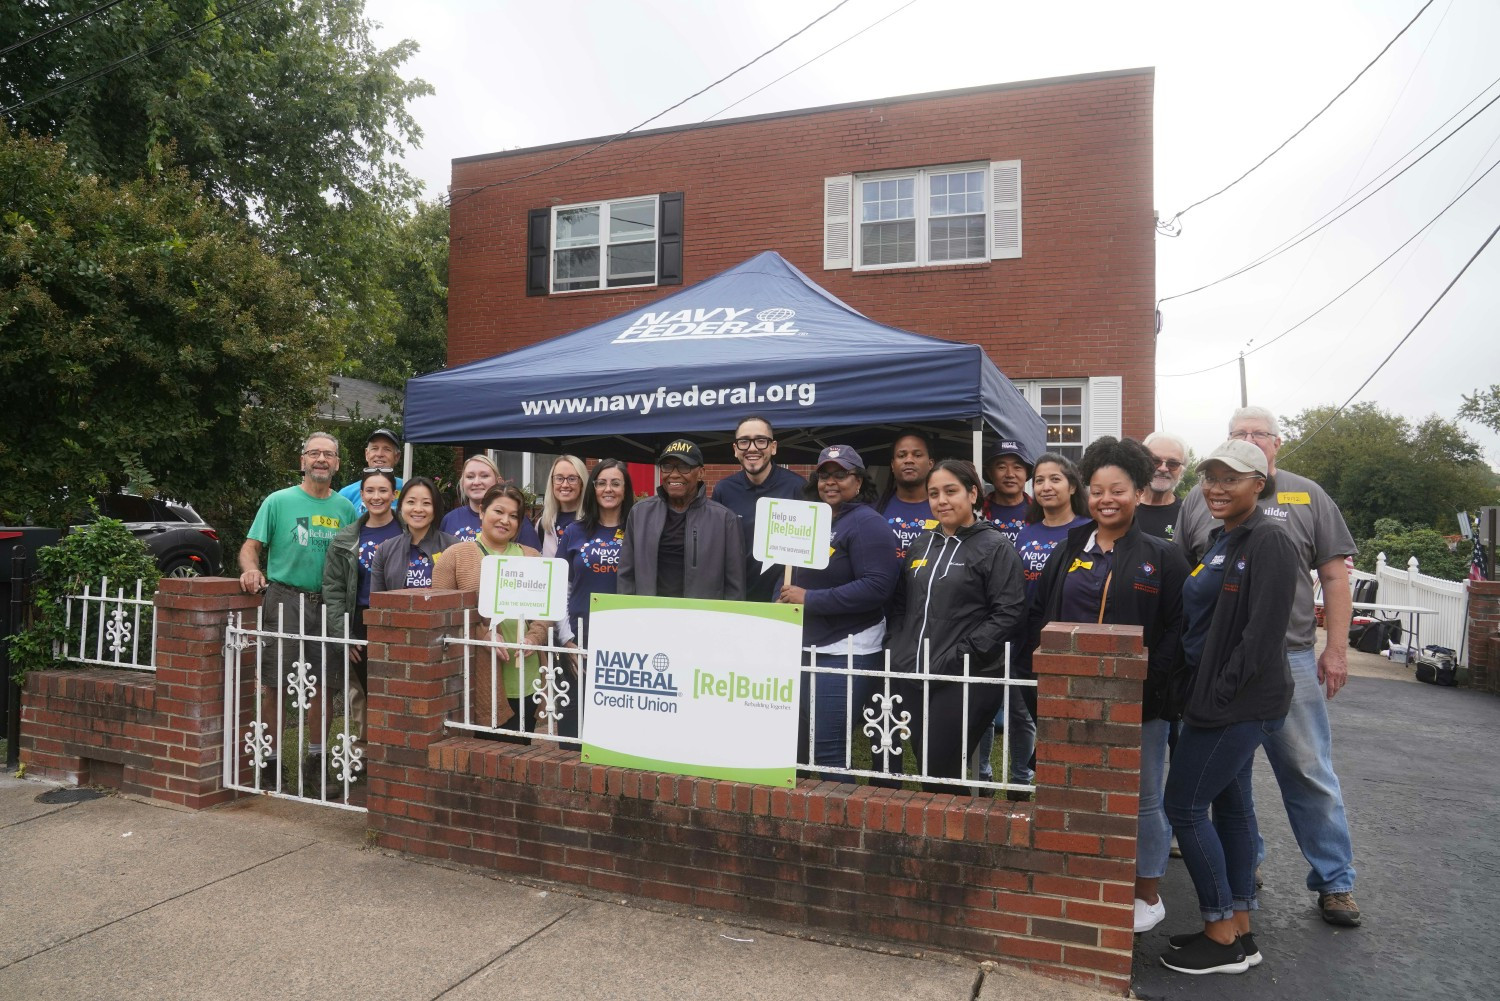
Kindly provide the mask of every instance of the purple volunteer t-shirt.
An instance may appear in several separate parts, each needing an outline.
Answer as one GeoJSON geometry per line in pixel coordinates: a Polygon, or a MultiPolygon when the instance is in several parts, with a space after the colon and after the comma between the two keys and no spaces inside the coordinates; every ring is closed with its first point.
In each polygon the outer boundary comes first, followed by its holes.
{"type": "Polygon", "coordinates": [[[1016,549],[1022,560],[1027,599],[1033,595],[1046,564],[1053,551],[1065,540],[1069,531],[1079,525],[1086,523],[1088,519],[1080,516],[1063,525],[1052,527],[1040,522],[1027,525],[1022,528],[1016,540],[1016,549]]]}
{"type": "Polygon", "coordinates": [[[998,528],[1014,546],[1021,529],[1027,525],[1027,514],[1030,504],[1029,498],[1013,505],[999,505],[991,498],[986,500],[984,507],[984,517],[998,528]]]}
{"type": "Polygon", "coordinates": [[[924,532],[936,527],[928,501],[912,502],[902,501],[893,495],[887,502],[881,512],[895,535],[898,560],[904,561],[911,546],[924,532]]]}

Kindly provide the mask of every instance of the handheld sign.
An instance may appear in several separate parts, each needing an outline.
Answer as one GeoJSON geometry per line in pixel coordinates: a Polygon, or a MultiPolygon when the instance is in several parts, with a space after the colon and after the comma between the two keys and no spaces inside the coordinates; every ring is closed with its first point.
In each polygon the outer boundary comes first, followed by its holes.
{"type": "Polygon", "coordinates": [[[829,564],[832,511],[828,504],[815,501],[801,501],[762,497],[757,501],[752,549],[752,555],[761,561],[763,573],[774,564],[813,569],[825,569],[829,564]]]}
{"type": "Polygon", "coordinates": [[[560,620],[567,615],[568,571],[566,561],[554,558],[489,555],[482,560],[478,606],[481,616],[492,619],[560,620]]]}

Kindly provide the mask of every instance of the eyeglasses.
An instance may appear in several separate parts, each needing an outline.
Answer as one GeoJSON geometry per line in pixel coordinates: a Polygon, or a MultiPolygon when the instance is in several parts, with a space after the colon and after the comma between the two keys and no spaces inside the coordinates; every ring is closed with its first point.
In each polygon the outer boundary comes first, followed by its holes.
{"type": "Polygon", "coordinates": [[[394,467],[366,467],[362,470],[364,474],[374,474],[379,473],[386,474],[390,474],[394,473],[394,467]]]}
{"type": "Polygon", "coordinates": [[[1261,478],[1256,474],[1249,474],[1238,476],[1217,477],[1206,473],[1200,477],[1202,483],[1211,487],[1233,488],[1245,481],[1261,478]]]}
{"type": "Polygon", "coordinates": [[[733,439],[733,446],[742,451],[747,451],[753,447],[757,450],[766,450],[776,439],[764,436],[756,436],[754,437],[741,437],[733,439]]]}
{"type": "Polygon", "coordinates": [[[1153,461],[1154,467],[1165,467],[1170,471],[1174,472],[1183,467],[1184,463],[1180,461],[1171,459],[1163,459],[1155,458],[1153,461]]]}
{"type": "Polygon", "coordinates": [[[858,475],[858,473],[854,470],[835,469],[837,470],[817,470],[816,475],[817,479],[821,481],[842,481],[858,475]]]}
{"type": "Polygon", "coordinates": [[[1231,432],[1229,438],[1237,440],[1247,440],[1252,439],[1256,441],[1269,441],[1273,440],[1278,436],[1274,433],[1269,431],[1242,431],[1231,432]]]}
{"type": "Polygon", "coordinates": [[[322,458],[333,459],[337,458],[338,454],[336,450],[307,449],[303,451],[302,455],[312,458],[322,458]]]}
{"type": "Polygon", "coordinates": [[[578,485],[583,481],[576,475],[553,475],[551,478],[553,483],[560,486],[565,485],[578,485]]]}

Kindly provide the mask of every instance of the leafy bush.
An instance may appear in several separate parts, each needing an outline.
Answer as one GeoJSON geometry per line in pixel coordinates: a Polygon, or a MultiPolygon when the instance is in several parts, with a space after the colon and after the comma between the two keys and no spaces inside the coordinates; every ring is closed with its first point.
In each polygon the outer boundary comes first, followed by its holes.
{"type": "MultiPolygon", "coordinates": [[[[161,573],[148,549],[121,521],[101,516],[97,521],[71,532],[56,545],[37,550],[38,569],[33,582],[33,614],[30,626],[11,637],[10,653],[16,682],[22,683],[27,672],[55,667],[54,646],[65,638],[66,596],[81,594],[85,585],[97,588],[102,577],[109,577],[112,590],[116,585],[126,588],[127,596],[134,597],[136,579],[143,581],[141,596],[147,599],[156,593],[161,573]]],[[[143,628],[142,645],[150,642],[143,628]]]]}
{"type": "Polygon", "coordinates": [[[1470,550],[1462,545],[1457,552],[1450,551],[1447,540],[1436,530],[1429,528],[1408,528],[1393,519],[1380,519],[1375,523],[1376,535],[1361,542],[1356,564],[1359,569],[1374,572],[1378,553],[1385,552],[1387,565],[1394,569],[1405,570],[1412,555],[1418,559],[1420,573],[1447,580],[1462,580],[1468,577],[1470,550]]]}

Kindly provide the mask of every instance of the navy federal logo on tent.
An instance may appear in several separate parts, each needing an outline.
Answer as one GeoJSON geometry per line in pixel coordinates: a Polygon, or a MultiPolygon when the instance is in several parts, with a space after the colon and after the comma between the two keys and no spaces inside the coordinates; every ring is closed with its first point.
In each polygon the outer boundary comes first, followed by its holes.
{"type": "Polygon", "coordinates": [[[720,306],[716,307],[646,312],[637,317],[628,328],[615,337],[611,343],[624,343],[783,336],[796,336],[804,333],[796,326],[794,309],[783,307],[764,308],[757,311],[752,307],[743,308],[720,306]]]}

